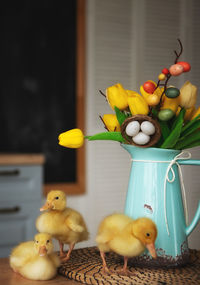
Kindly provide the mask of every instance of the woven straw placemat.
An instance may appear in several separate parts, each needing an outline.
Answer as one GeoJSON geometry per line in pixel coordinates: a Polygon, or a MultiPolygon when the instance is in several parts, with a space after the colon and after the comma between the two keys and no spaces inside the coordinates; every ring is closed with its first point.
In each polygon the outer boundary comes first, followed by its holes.
{"type": "MultiPolygon", "coordinates": [[[[129,265],[129,270],[135,273],[135,275],[130,277],[125,276],[121,276],[117,274],[106,275],[102,273],[102,262],[99,253],[98,249],[95,247],[88,247],[90,248],[85,248],[74,250],[71,255],[70,260],[64,264],[59,268],[59,273],[67,278],[87,284],[105,284],[103,285],[112,284],[120,285],[127,284],[142,284],[151,285],[158,284],[156,285],[177,284],[188,284],[186,285],[195,284],[195,285],[200,284],[200,251],[194,250],[190,250],[190,262],[186,265],[181,267],[171,268],[150,268],[134,267],[132,261],[130,267],[129,265]]],[[[117,255],[113,253],[108,253],[106,256],[107,266],[112,270],[119,270],[123,265],[123,259],[117,255]]]]}

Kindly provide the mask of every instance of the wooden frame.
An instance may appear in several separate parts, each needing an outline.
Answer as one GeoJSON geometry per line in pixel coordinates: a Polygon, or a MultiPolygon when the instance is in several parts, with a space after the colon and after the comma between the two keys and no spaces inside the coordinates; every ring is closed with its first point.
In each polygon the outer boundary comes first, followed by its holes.
{"type": "MultiPolygon", "coordinates": [[[[85,74],[84,70],[85,64],[85,0],[77,0],[77,45],[76,56],[77,60],[76,73],[77,71],[76,78],[76,119],[77,127],[84,131],[84,103],[85,81],[84,74],[85,74]]],[[[76,182],[72,183],[53,183],[44,185],[44,193],[47,194],[50,190],[55,189],[61,190],[68,194],[76,195],[77,194],[81,194],[85,192],[85,148],[81,147],[80,149],[77,149],[76,162],[76,182]]]]}

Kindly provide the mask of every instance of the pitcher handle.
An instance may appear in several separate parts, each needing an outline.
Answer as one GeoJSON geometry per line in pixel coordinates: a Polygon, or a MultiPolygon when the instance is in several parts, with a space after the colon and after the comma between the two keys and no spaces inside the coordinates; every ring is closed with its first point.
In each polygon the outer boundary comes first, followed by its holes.
{"type": "Polygon", "coordinates": [[[197,225],[200,219],[200,201],[199,201],[197,209],[194,217],[191,223],[187,228],[186,226],[186,235],[189,236],[195,228],[197,225]]]}
{"type": "MultiPolygon", "coordinates": [[[[186,235],[189,236],[193,230],[194,230],[198,223],[200,219],[200,201],[199,201],[197,209],[194,217],[191,223],[187,228],[186,226],[186,235]]],[[[195,160],[189,159],[187,160],[178,160],[178,163],[181,165],[200,165],[200,160],[195,160]]]]}
{"type": "Polygon", "coordinates": [[[200,165],[200,160],[197,160],[189,159],[187,160],[177,160],[177,162],[181,165],[200,165]]]}

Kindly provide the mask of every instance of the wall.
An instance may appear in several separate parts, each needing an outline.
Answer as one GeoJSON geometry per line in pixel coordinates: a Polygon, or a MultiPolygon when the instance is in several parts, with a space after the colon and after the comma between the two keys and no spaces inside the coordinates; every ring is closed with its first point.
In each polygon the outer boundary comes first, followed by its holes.
{"type": "MultiPolygon", "coordinates": [[[[180,37],[185,48],[183,58],[191,63],[193,68],[188,78],[200,88],[199,83],[200,69],[198,65],[199,60],[200,40],[196,38],[200,30],[200,21],[198,17],[200,9],[200,1],[189,1],[158,0],[150,1],[142,0],[138,1],[134,0],[88,0],[87,4],[87,68],[86,73],[87,79],[86,102],[86,134],[93,134],[104,130],[99,115],[110,112],[104,97],[99,94],[98,89],[103,90],[107,87],[118,82],[122,83],[126,89],[138,90],[141,83],[149,79],[155,79],[162,69],[172,63],[174,58],[173,50],[179,48],[176,39],[180,37]]],[[[95,237],[98,225],[101,219],[112,212],[123,211],[130,166],[130,157],[123,151],[118,143],[112,142],[95,141],[86,143],[86,153],[87,193],[81,197],[68,197],[68,205],[81,211],[86,219],[91,235],[89,241],[78,246],[90,246],[95,244],[95,237]]],[[[193,216],[199,197],[199,167],[188,167],[183,169],[187,194],[189,213],[189,220],[193,216]]],[[[200,233],[199,228],[190,237],[190,247],[200,249],[200,233]]],[[[176,85],[181,85],[185,80],[187,76],[180,76],[176,81],[176,85]]],[[[198,147],[196,150],[192,150],[193,158],[200,158],[198,147]]]]}

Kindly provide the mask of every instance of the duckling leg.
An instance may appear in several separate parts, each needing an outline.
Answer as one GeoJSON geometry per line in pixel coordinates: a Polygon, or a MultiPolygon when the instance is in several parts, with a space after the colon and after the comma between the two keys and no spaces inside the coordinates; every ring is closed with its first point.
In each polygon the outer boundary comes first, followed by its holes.
{"type": "Polygon", "coordinates": [[[74,249],[75,243],[71,243],[68,251],[66,256],[63,258],[61,256],[62,262],[62,263],[68,261],[70,257],[72,250],[74,249]]]}
{"type": "Polygon", "coordinates": [[[127,269],[128,257],[124,256],[124,265],[122,269],[122,270],[117,272],[118,274],[128,276],[135,275],[135,274],[127,269]]]}
{"type": "Polygon", "coordinates": [[[107,266],[105,258],[105,253],[102,251],[100,251],[100,255],[103,263],[103,273],[106,274],[111,274],[111,272],[107,266]]]}
{"type": "Polygon", "coordinates": [[[63,243],[59,241],[60,253],[60,255],[61,259],[64,255],[65,257],[65,253],[63,249],[64,245],[63,243]]]}

